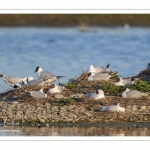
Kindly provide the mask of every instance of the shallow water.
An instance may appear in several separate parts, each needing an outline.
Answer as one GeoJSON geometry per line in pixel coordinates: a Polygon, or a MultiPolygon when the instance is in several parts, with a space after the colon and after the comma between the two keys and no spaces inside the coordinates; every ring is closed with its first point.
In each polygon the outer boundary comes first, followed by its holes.
{"type": "MultiPolygon", "coordinates": [[[[149,45],[150,37],[150,28],[132,28],[126,29],[122,27],[110,28],[91,28],[86,32],[82,32],[77,28],[36,28],[26,27],[24,28],[0,28],[0,74],[22,77],[30,76],[37,77],[34,71],[37,66],[41,66],[45,70],[50,72],[56,75],[65,75],[66,77],[59,80],[59,82],[66,83],[69,78],[76,77],[80,75],[82,69],[86,71],[89,69],[89,65],[92,64],[97,67],[102,66],[106,66],[109,62],[110,66],[110,69],[114,71],[118,71],[118,75],[122,77],[132,76],[137,74],[140,71],[145,68],[150,61],[150,43],[149,45]]],[[[4,81],[0,80],[0,92],[3,92],[11,88],[4,82],[4,81]]]]}
{"type": "Polygon", "coordinates": [[[4,127],[0,127],[0,136],[150,136],[150,128],[146,127],[132,127],[134,126],[128,127],[124,127],[106,126],[60,126],[42,127],[26,127],[10,126],[6,126],[4,127]]]}

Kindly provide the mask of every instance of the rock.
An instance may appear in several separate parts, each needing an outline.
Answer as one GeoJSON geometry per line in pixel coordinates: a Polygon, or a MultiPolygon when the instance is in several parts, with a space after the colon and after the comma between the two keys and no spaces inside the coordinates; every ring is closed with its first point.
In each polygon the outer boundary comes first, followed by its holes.
{"type": "Polygon", "coordinates": [[[20,102],[15,101],[13,103],[12,101],[12,105],[16,105],[20,102]]]}
{"type": "Polygon", "coordinates": [[[72,94],[71,93],[70,98],[84,98],[84,94],[80,93],[76,93],[78,94],[72,94]]]}
{"type": "Polygon", "coordinates": [[[51,104],[47,103],[46,102],[45,106],[51,106],[51,104]]]}
{"type": "Polygon", "coordinates": [[[42,108],[38,106],[37,109],[37,110],[41,110],[42,108]]]}
{"type": "Polygon", "coordinates": [[[61,94],[55,94],[54,97],[58,99],[64,98],[65,97],[61,94]]]}
{"type": "Polygon", "coordinates": [[[141,106],[141,110],[143,111],[146,110],[146,106],[144,105],[145,106],[141,106]]]}
{"type": "Polygon", "coordinates": [[[51,108],[52,112],[56,111],[56,113],[59,109],[59,107],[55,106],[51,108]]]}
{"type": "Polygon", "coordinates": [[[150,106],[148,106],[147,109],[150,110],[150,106]]]}
{"type": "Polygon", "coordinates": [[[144,121],[148,121],[148,118],[144,117],[144,121]]]}
{"type": "Polygon", "coordinates": [[[137,111],[137,106],[135,105],[133,105],[132,108],[133,111],[137,111]]]}
{"type": "Polygon", "coordinates": [[[44,123],[47,122],[43,119],[39,118],[40,123],[44,123]]]}

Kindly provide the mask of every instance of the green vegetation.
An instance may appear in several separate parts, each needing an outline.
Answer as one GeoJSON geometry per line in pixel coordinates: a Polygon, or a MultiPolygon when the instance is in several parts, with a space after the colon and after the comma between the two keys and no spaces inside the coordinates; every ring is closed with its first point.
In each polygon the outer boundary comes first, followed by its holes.
{"type": "Polygon", "coordinates": [[[120,95],[120,93],[122,93],[125,88],[128,88],[132,90],[137,90],[143,92],[150,92],[150,84],[149,84],[145,81],[138,81],[133,85],[127,85],[123,87],[124,86],[115,86],[114,84],[110,83],[103,82],[101,83],[101,87],[104,92],[104,93],[109,94],[116,95],[120,95]]]}
{"type": "Polygon", "coordinates": [[[104,93],[108,94],[117,95],[121,95],[119,94],[123,91],[124,87],[117,86],[111,83],[102,82],[101,85],[101,87],[104,92],[104,93]]]}
{"type": "Polygon", "coordinates": [[[145,81],[137,81],[134,85],[130,86],[125,86],[132,90],[138,90],[142,92],[150,92],[150,84],[149,84],[145,81]]]}
{"type": "Polygon", "coordinates": [[[70,89],[72,89],[77,88],[77,84],[74,82],[75,83],[69,82],[65,85],[65,88],[70,89]]]}
{"type": "Polygon", "coordinates": [[[0,26],[45,26],[78,26],[82,25],[95,26],[124,26],[124,24],[128,24],[132,26],[150,26],[150,14],[0,14],[0,26]]]}
{"type": "Polygon", "coordinates": [[[69,99],[61,99],[61,100],[53,102],[52,104],[55,105],[59,106],[63,106],[69,104],[75,104],[77,102],[75,100],[69,99]]]}

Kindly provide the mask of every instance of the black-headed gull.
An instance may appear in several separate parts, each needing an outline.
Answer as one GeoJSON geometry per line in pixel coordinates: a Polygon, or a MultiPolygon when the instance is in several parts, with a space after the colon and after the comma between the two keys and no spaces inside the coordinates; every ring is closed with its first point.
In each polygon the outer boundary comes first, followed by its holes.
{"type": "Polygon", "coordinates": [[[4,75],[0,74],[0,78],[4,80],[9,86],[14,87],[14,85],[21,84],[22,84],[22,81],[24,81],[28,78],[25,77],[25,78],[16,77],[4,75]]]}
{"type": "Polygon", "coordinates": [[[100,89],[99,89],[95,91],[97,92],[95,93],[88,93],[82,92],[84,93],[84,97],[90,99],[98,100],[99,99],[105,99],[104,91],[100,89]]]}
{"type": "Polygon", "coordinates": [[[26,91],[29,92],[32,97],[39,98],[47,98],[47,93],[46,95],[43,91],[43,88],[38,91],[26,91]]]}
{"type": "Polygon", "coordinates": [[[137,90],[131,90],[128,88],[126,88],[124,92],[121,93],[121,96],[124,98],[140,98],[144,96],[149,96],[145,93],[143,93],[137,90]]]}
{"type": "Polygon", "coordinates": [[[33,72],[37,72],[37,77],[38,75],[39,80],[42,80],[46,82],[44,83],[51,83],[63,77],[66,77],[64,76],[56,76],[46,71],[43,71],[41,67],[40,68],[39,66],[35,68],[37,69],[33,72]]]}
{"type": "Polygon", "coordinates": [[[147,68],[147,70],[150,70],[150,63],[148,63],[147,68]]]}
{"type": "Polygon", "coordinates": [[[88,73],[88,81],[93,81],[104,80],[108,80],[112,77],[118,73],[116,72],[111,74],[105,73],[97,73],[91,72],[93,73],[88,73]]]}
{"type": "Polygon", "coordinates": [[[112,111],[121,112],[125,112],[125,108],[124,107],[120,107],[119,104],[121,103],[116,104],[118,105],[112,105],[102,106],[102,109],[100,110],[105,111],[112,111]]]}
{"type": "Polygon", "coordinates": [[[42,86],[46,83],[42,80],[35,79],[31,76],[29,76],[27,79],[27,86],[42,86]]]}
{"type": "Polygon", "coordinates": [[[135,83],[134,80],[134,78],[129,79],[125,79],[119,78],[119,81],[118,82],[114,82],[114,85],[119,86],[132,85],[135,83]]]}
{"type": "Polygon", "coordinates": [[[60,85],[55,84],[51,84],[49,87],[48,91],[46,92],[49,93],[62,93],[65,87],[64,86],[59,84],[60,85]]]}
{"type": "Polygon", "coordinates": [[[107,68],[109,68],[109,64],[105,67],[96,68],[92,65],[91,64],[88,72],[91,73],[89,72],[100,73],[108,72],[111,71],[107,68]]]}

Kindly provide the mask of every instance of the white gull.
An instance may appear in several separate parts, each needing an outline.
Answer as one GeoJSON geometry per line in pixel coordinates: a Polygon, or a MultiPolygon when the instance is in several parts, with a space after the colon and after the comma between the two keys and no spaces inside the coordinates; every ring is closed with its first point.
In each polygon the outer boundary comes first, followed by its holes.
{"type": "Polygon", "coordinates": [[[42,68],[38,66],[37,68],[36,66],[36,70],[33,72],[37,72],[37,75],[40,81],[41,80],[46,81],[44,82],[48,84],[53,82],[63,77],[66,77],[64,76],[56,76],[50,73],[50,72],[45,71],[44,72],[42,68]]]}

